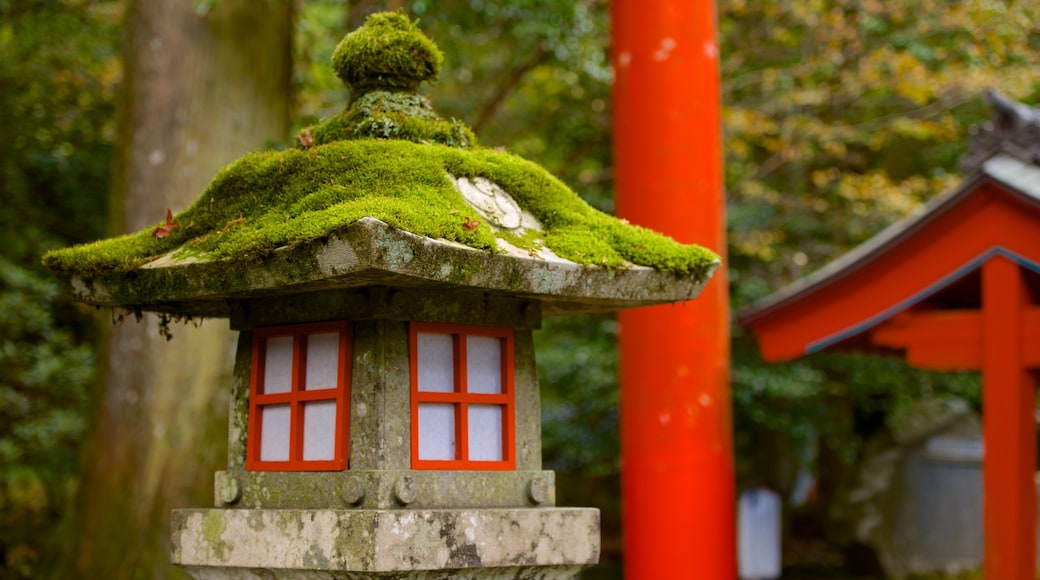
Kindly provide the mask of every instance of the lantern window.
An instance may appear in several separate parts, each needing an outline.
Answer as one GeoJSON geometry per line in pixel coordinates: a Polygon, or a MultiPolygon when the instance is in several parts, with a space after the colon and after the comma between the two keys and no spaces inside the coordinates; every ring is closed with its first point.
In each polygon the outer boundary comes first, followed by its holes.
{"type": "Polygon", "coordinates": [[[348,418],[351,347],[350,325],[346,322],[312,324],[261,328],[254,330],[249,417],[247,468],[252,471],[305,471],[342,470],[346,468],[349,431],[348,418]]]}
{"type": "Polygon", "coordinates": [[[411,376],[412,444],[412,468],[420,469],[515,470],[514,385],[513,329],[413,322],[410,326],[409,341],[411,376]]]}

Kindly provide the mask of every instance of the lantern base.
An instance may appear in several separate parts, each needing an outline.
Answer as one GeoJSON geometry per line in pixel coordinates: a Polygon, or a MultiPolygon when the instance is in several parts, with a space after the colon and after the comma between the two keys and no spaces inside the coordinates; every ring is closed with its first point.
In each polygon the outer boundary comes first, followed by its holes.
{"type": "Polygon", "coordinates": [[[591,508],[524,508],[520,509],[354,510],[185,509],[173,511],[173,563],[181,566],[196,579],[227,579],[298,578],[302,579],[417,578],[572,578],[583,569],[599,562],[599,511],[591,508]]]}

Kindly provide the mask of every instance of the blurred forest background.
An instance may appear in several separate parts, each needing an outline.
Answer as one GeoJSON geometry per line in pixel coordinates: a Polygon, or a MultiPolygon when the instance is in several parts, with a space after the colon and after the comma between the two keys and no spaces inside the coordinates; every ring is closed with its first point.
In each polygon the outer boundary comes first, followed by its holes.
{"type": "MultiPolygon", "coordinates": [[[[183,578],[168,565],[168,510],[211,503],[212,474],[224,461],[227,392],[219,378],[230,373],[226,324],[174,328],[171,343],[160,337],[154,320],[113,326],[111,313],[83,309],[62,296],[39,260],[43,251],[152,225],[195,200],[218,167],[257,147],[285,147],[299,128],[339,111],[350,98],[327,65],[335,43],[374,10],[403,8],[446,53],[444,75],[424,91],[443,115],[470,123],[484,146],[500,146],[540,162],[602,211],[612,211],[608,0],[0,0],[0,384],[0,577],[183,578]]],[[[734,311],[819,267],[957,182],[956,160],[965,149],[969,127],[988,118],[980,93],[989,86],[1028,103],[1040,103],[1040,8],[1035,2],[984,0],[717,0],[722,68],[724,150],[730,238],[728,251],[734,311]]],[[[738,484],[766,484],[792,498],[800,473],[815,475],[812,491],[788,507],[788,562],[801,558],[846,567],[852,536],[837,507],[849,489],[866,441],[881,434],[899,410],[922,398],[960,396],[978,406],[978,379],[971,375],[939,375],[910,370],[897,361],[830,355],[766,367],[746,333],[735,327],[732,376],[738,484]]],[[[537,337],[543,395],[545,462],[558,473],[561,504],[598,506],[604,511],[603,566],[589,577],[616,577],[621,554],[617,432],[616,323],[611,316],[548,321],[537,337]]]]}

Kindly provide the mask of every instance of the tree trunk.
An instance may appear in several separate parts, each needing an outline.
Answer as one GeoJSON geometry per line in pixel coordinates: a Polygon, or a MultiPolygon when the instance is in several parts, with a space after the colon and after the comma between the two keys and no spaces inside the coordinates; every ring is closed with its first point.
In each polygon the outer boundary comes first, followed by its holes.
{"type": "MultiPolygon", "coordinates": [[[[196,0],[130,0],[126,24],[125,65],[120,142],[115,156],[112,224],[116,233],[135,231],[155,225],[165,218],[167,208],[181,211],[199,197],[218,169],[246,152],[286,138],[289,126],[291,63],[292,0],[222,0],[207,3],[196,0]]],[[[132,317],[111,329],[102,388],[91,412],[91,431],[84,445],[84,466],[77,513],[68,520],[67,553],[61,577],[121,579],[181,576],[169,563],[169,515],[172,508],[213,505],[213,473],[226,463],[228,396],[234,342],[225,320],[215,320],[198,327],[175,325],[171,342],[160,336],[155,316],[135,324],[132,317]]]]}

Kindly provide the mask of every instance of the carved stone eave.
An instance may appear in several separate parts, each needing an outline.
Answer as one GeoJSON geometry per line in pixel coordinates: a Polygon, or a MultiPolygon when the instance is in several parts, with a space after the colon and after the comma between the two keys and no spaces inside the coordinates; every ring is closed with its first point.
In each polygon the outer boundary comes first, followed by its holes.
{"type": "Polygon", "coordinates": [[[203,317],[229,317],[234,302],[254,299],[332,290],[380,286],[440,290],[466,289],[541,301],[545,316],[610,311],[627,308],[695,299],[720,263],[715,260],[703,275],[683,277],[648,267],[632,265],[618,270],[585,266],[545,253],[532,254],[505,247],[501,253],[490,253],[456,243],[419,236],[391,226],[374,218],[364,218],[327,238],[279,251],[259,265],[208,259],[204,256],[165,255],[129,273],[100,274],[92,278],[71,277],[67,282],[79,300],[93,305],[203,317]]]}

